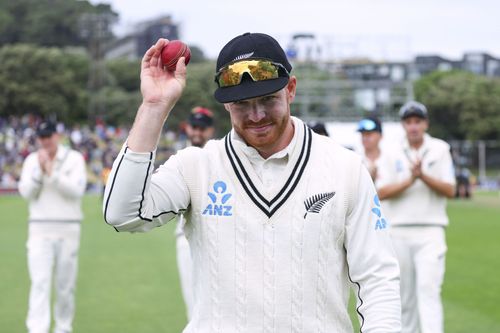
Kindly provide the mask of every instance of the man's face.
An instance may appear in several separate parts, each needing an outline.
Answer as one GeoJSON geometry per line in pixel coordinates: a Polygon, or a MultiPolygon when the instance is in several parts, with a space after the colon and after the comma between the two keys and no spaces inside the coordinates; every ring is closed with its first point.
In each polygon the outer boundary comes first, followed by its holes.
{"type": "Polygon", "coordinates": [[[39,136],[38,138],[38,142],[41,148],[45,150],[50,154],[48,155],[54,156],[57,150],[58,145],[59,141],[59,135],[56,133],[51,134],[53,135],[47,136],[39,136]]]}
{"type": "Polygon", "coordinates": [[[193,126],[189,123],[186,128],[186,133],[192,145],[200,148],[204,146],[208,140],[209,140],[213,137],[214,131],[214,127],[193,126]]]}
{"type": "Polygon", "coordinates": [[[362,132],[361,133],[362,139],[362,143],[365,150],[366,151],[370,151],[376,149],[378,146],[382,136],[378,131],[364,131],[362,132]]]}
{"type": "Polygon", "coordinates": [[[238,101],[224,104],[225,108],[229,112],[233,128],[244,141],[249,145],[255,148],[262,154],[269,156],[285,148],[290,141],[293,134],[293,125],[290,118],[290,104],[294,99],[296,88],[296,78],[292,76],[287,86],[281,90],[272,94],[245,100],[238,101]]]}
{"type": "Polygon", "coordinates": [[[410,144],[417,144],[422,143],[424,135],[427,130],[428,126],[428,121],[419,117],[413,116],[402,120],[402,124],[406,133],[408,140],[410,144]]]}

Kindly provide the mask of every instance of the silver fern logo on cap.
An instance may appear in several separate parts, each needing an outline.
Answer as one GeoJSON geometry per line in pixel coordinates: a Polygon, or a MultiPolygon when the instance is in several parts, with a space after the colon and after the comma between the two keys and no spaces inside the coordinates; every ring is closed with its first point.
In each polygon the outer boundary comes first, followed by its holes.
{"type": "Polygon", "coordinates": [[[308,213],[314,213],[318,214],[326,203],[331,199],[333,198],[336,192],[330,192],[328,193],[323,193],[314,195],[307,199],[304,203],[306,210],[306,214],[305,212],[304,219],[305,219],[308,213]]]}
{"type": "Polygon", "coordinates": [[[253,56],[254,52],[250,52],[250,53],[243,54],[238,56],[234,59],[233,58],[233,62],[236,61],[249,58],[252,56],[253,56]]]}

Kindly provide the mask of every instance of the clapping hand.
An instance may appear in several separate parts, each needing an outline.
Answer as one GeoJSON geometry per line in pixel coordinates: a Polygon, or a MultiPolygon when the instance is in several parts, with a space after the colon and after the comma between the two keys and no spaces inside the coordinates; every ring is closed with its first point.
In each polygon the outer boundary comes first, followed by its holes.
{"type": "Polygon", "coordinates": [[[418,160],[412,164],[411,168],[412,178],[415,179],[420,178],[422,175],[422,165],[421,160],[418,160]]]}
{"type": "Polygon", "coordinates": [[[53,162],[49,155],[49,153],[44,149],[42,148],[38,150],[38,157],[39,163],[43,173],[44,173],[50,176],[50,175],[52,171],[53,162]]]}

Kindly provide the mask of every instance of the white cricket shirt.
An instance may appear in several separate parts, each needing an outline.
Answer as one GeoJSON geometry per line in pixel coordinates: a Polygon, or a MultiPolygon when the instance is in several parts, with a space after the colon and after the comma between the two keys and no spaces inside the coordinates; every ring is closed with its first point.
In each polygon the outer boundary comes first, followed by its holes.
{"type": "Polygon", "coordinates": [[[43,174],[39,164],[37,152],[32,153],[25,159],[18,188],[21,195],[29,201],[29,222],[80,222],[83,216],[81,208],[81,197],[83,196],[86,186],[86,175],[85,162],[82,155],[78,152],[63,146],[59,144],[55,158],[52,172],[50,176],[43,174]]]}
{"type": "Polygon", "coordinates": [[[280,186],[266,186],[248,154],[247,147],[231,133],[221,140],[212,140],[203,148],[188,148],[180,151],[153,173],[154,153],[136,153],[124,146],[115,162],[106,188],[103,208],[106,221],[120,231],[146,231],[167,222],[180,212],[185,212],[187,221],[185,230],[192,252],[194,272],[194,307],[192,317],[184,333],[225,332],[353,332],[347,309],[350,285],[354,287],[363,332],[400,332],[399,269],[390,241],[386,223],[371,179],[358,156],[325,137],[315,134],[300,120],[293,118],[295,130],[294,138],[279,160],[286,158],[286,164],[281,171],[272,162],[268,167],[277,168],[272,182],[280,186]]]}
{"type": "MultiPolygon", "coordinates": [[[[403,181],[411,177],[411,161],[421,160],[423,173],[451,184],[455,184],[455,174],[449,145],[445,142],[425,134],[422,146],[417,150],[410,148],[407,139],[391,154],[386,155],[379,170],[380,176],[377,182],[377,187],[380,188],[386,185],[403,181]]],[[[422,180],[418,179],[399,196],[383,201],[383,206],[389,222],[392,226],[403,225],[434,225],[445,226],[449,223],[446,211],[446,197],[437,193],[431,189],[422,180]]]]}

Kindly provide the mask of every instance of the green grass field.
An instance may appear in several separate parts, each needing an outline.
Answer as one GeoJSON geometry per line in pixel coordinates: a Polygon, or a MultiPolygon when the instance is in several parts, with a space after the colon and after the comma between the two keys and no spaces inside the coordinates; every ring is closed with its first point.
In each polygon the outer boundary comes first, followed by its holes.
{"type": "MultiPolygon", "coordinates": [[[[77,293],[77,308],[73,333],[136,333],[181,332],[186,320],[177,274],[174,249],[173,224],[155,230],[147,234],[137,234],[117,233],[102,221],[100,197],[88,196],[84,200],[85,217],[81,244],[77,293]]],[[[500,253],[500,197],[498,193],[480,193],[470,201],[451,201],[449,205],[451,223],[447,233],[448,242],[447,269],[443,292],[446,332],[459,333],[500,332],[500,285],[499,281],[500,267],[497,257],[500,253]]],[[[0,332],[25,332],[24,324],[29,286],[26,259],[27,204],[18,196],[2,196],[0,200],[0,332]]]]}

